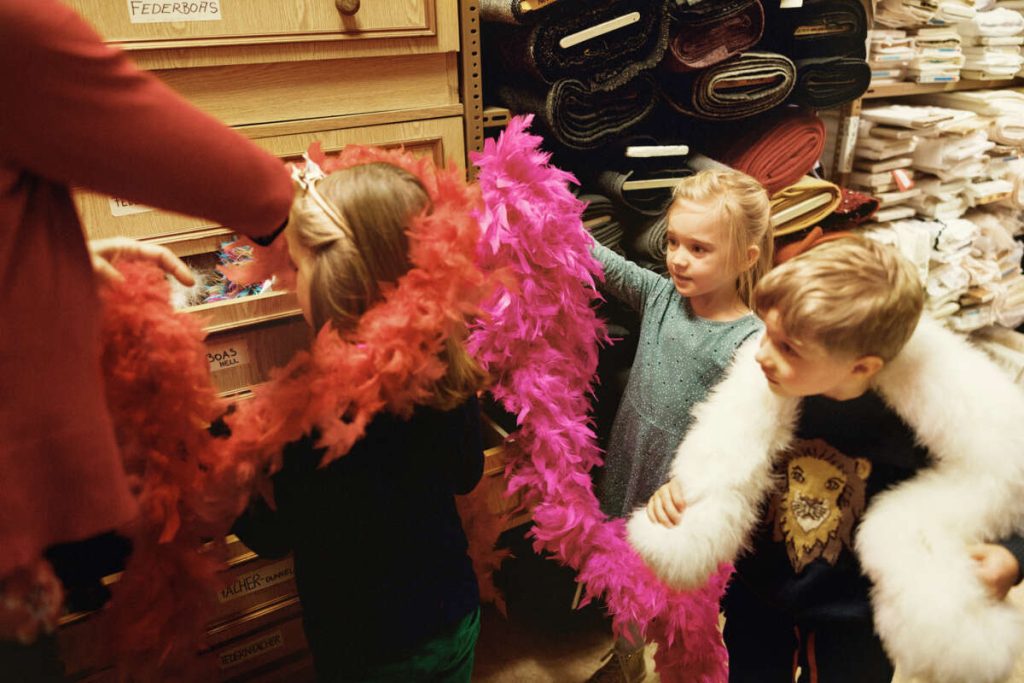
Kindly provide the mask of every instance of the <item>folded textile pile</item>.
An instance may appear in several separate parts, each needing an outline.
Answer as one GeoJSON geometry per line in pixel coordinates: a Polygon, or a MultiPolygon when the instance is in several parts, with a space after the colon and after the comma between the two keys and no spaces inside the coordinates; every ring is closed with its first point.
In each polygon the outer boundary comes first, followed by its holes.
{"type": "Polygon", "coordinates": [[[668,23],[666,3],[662,0],[596,0],[584,3],[562,0],[554,4],[525,14],[488,9],[483,16],[500,19],[519,18],[519,23],[496,22],[488,24],[487,44],[496,48],[500,62],[503,81],[538,80],[551,85],[565,78],[581,82],[591,89],[608,89],[622,86],[641,72],[654,67],[661,61],[668,43],[668,23]]]}
{"type": "Polygon", "coordinates": [[[570,79],[562,79],[545,90],[541,88],[528,89],[515,84],[504,84],[497,87],[497,98],[513,112],[534,112],[538,114],[537,125],[561,144],[573,150],[589,150],[598,148],[634,127],[653,112],[657,103],[657,86],[649,73],[642,73],[623,85],[609,90],[591,88],[582,82],[570,79]]]}
{"type": "Polygon", "coordinates": [[[961,37],[954,27],[930,27],[920,28],[913,34],[915,49],[915,54],[908,66],[908,74],[911,80],[920,83],[951,82],[959,81],[961,68],[965,60],[961,46],[961,37]]]}
{"type": "Polygon", "coordinates": [[[864,58],[868,24],[864,5],[858,0],[804,0],[801,6],[779,9],[778,1],[765,4],[767,18],[764,37],[759,48],[788,55],[795,60],[808,58],[840,56],[864,58]]]}
{"type": "Polygon", "coordinates": [[[702,2],[692,5],[685,3],[677,3],[671,13],[673,21],[665,63],[668,68],[675,71],[687,71],[706,68],[752,48],[761,38],[764,27],[765,17],[761,0],[718,0],[714,2],[702,2]]]}
{"type": "Polygon", "coordinates": [[[816,108],[833,108],[856,99],[865,93],[871,83],[872,75],[870,67],[863,59],[850,57],[826,57],[796,60],[797,80],[791,98],[791,102],[816,108]]]}
{"type": "Polygon", "coordinates": [[[976,80],[987,80],[1006,79],[1014,77],[1024,63],[1024,59],[1021,55],[1021,45],[1024,41],[1024,17],[1018,11],[1002,8],[996,8],[990,11],[979,12],[971,19],[958,24],[957,28],[965,43],[963,49],[965,60],[961,73],[962,77],[976,80]]]}
{"type": "Polygon", "coordinates": [[[831,183],[809,176],[805,176],[793,184],[771,195],[771,223],[773,234],[777,237],[788,235],[816,225],[833,212],[841,200],[841,195],[839,187],[831,183]]]}
{"type": "Polygon", "coordinates": [[[601,195],[591,194],[584,194],[579,196],[580,200],[586,203],[586,207],[583,212],[581,218],[584,226],[598,243],[619,253],[623,253],[622,247],[623,229],[611,200],[601,195]]]}
{"type": "Polygon", "coordinates": [[[669,204],[673,190],[681,180],[693,174],[686,161],[689,149],[686,145],[666,144],[650,136],[628,136],[618,143],[608,148],[602,159],[601,166],[580,173],[580,178],[609,198],[621,209],[633,215],[623,218],[654,217],[661,215],[669,204]]]}
{"type": "Polygon", "coordinates": [[[678,73],[663,69],[660,76],[661,93],[672,108],[681,113],[702,120],[733,120],[745,118],[767,111],[783,103],[789,96],[795,84],[796,68],[793,62],[784,55],[760,52],[747,52],[705,69],[696,72],[678,73]]]}
{"type": "Polygon", "coordinates": [[[750,175],[763,184],[770,195],[794,183],[812,170],[820,158],[825,142],[825,128],[820,118],[811,110],[789,106],[777,110],[756,120],[736,136],[719,135],[707,148],[710,154],[720,162],[750,175]]]}
{"type": "Polygon", "coordinates": [[[906,30],[888,30],[874,29],[869,32],[870,47],[868,57],[868,64],[871,71],[871,83],[878,85],[899,82],[903,80],[907,73],[907,67],[915,55],[915,49],[913,39],[907,36],[906,30]]]}

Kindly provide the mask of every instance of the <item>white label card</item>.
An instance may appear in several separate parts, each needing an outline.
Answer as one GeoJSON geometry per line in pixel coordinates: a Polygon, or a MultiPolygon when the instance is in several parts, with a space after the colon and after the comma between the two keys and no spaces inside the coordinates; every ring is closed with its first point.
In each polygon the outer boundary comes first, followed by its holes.
{"type": "Polygon", "coordinates": [[[282,648],[284,644],[282,631],[278,630],[242,645],[220,653],[217,658],[221,669],[227,669],[264,654],[268,652],[282,648]]]}
{"type": "Polygon", "coordinates": [[[108,200],[112,216],[116,217],[120,217],[154,211],[152,207],[145,205],[118,198],[110,197],[108,200]]]}
{"type": "Polygon", "coordinates": [[[230,584],[219,592],[218,599],[220,603],[225,603],[241,597],[255,593],[286,581],[294,576],[293,562],[290,558],[240,575],[230,584]]]}
{"type": "Polygon", "coordinates": [[[565,50],[579,44],[635,23],[639,22],[641,17],[639,12],[632,12],[584,29],[575,33],[567,35],[559,40],[559,46],[565,50]]]}
{"type": "Polygon", "coordinates": [[[239,338],[207,345],[207,357],[211,372],[216,372],[249,364],[250,360],[250,355],[247,342],[243,338],[239,338]]]}
{"type": "Polygon", "coordinates": [[[164,2],[157,0],[127,0],[130,22],[134,24],[145,23],[173,23],[208,21],[218,21],[222,20],[221,7],[221,0],[200,0],[164,2]]]}

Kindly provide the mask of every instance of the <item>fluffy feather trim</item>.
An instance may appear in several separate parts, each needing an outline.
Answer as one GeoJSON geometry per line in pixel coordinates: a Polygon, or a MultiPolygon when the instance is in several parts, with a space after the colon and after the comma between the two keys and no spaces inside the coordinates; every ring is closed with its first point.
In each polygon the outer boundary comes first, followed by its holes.
{"type": "Polygon", "coordinates": [[[758,345],[758,339],[752,339],[737,351],[735,363],[707,400],[695,409],[693,426],[678,449],[671,473],[683,487],[687,506],[681,522],[671,529],[651,522],[642,508],[634,513],[628,524],[630,541],[659,576],[674,588],[691,588],[703,585],[721,565],[733,561],[749,536],[766,490],[764,483],[771,478],[772,458],[791,438],[798,400],[778,397],[771,392],[754,358],[758,345]]]}
{"type": "Polygon", "coordinates": [[[1024,646],[1024,616],[1016,608],[988,597],[964,549],[968,543],[996,541],[1024,528],[1024,393],[978,350],[934,322],[925,318],[909,344],[879,378],[878,389],[885,400],[912,427],[934,458],[933,465],[916,477],[874,498],[857,533],[856,547],[866,574],[872,579],[876,628],[889,653],[905,674],[950,683],[985,683],[1005,680],[1024,646]]]}

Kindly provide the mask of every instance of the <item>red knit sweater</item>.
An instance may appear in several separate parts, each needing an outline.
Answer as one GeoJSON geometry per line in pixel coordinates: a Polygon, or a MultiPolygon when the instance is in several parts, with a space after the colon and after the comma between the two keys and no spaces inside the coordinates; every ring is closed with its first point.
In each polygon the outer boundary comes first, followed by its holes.
{"type": "Polygon", "coordinates": [[[95,285],[82,232],[67,186],[73,184],[168,210],[205,217],[254,237],[268,234],[285,221],[293,194],[284,164],[209,116],[199,112],[154,77],[135,68],[120,50],[109,47],[72,11],[56,0],[0,0],[0,177],[0,567],[0,576],[37,557],[48,544],[82,538],[122,525],[134,515],[134,501],[120,463],[105,402],[100,368],[95,285]]]}

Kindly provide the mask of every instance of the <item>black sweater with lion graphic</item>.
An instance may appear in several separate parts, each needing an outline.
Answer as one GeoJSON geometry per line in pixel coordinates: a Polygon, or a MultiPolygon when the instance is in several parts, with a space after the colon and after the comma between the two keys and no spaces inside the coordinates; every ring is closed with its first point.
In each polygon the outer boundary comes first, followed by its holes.
{"type": "MultiPolygon", "coordinates": [[[[770,495],[750,551],[738,560],[736,578],[771,606],[786,613],[798,621],[871,620],[870,585],[852,548],[859,522],[872,497],[914,476],[931,461],[927,450],[915,443],[913,431],[872,391],[854,400],[838,401],[819,396],[805,398],[793,443],[777,462],[778,485],[770,495]]],[[[1024,541],[1016,536],[1003,544],[1024,564],[1024,541]]]]}

